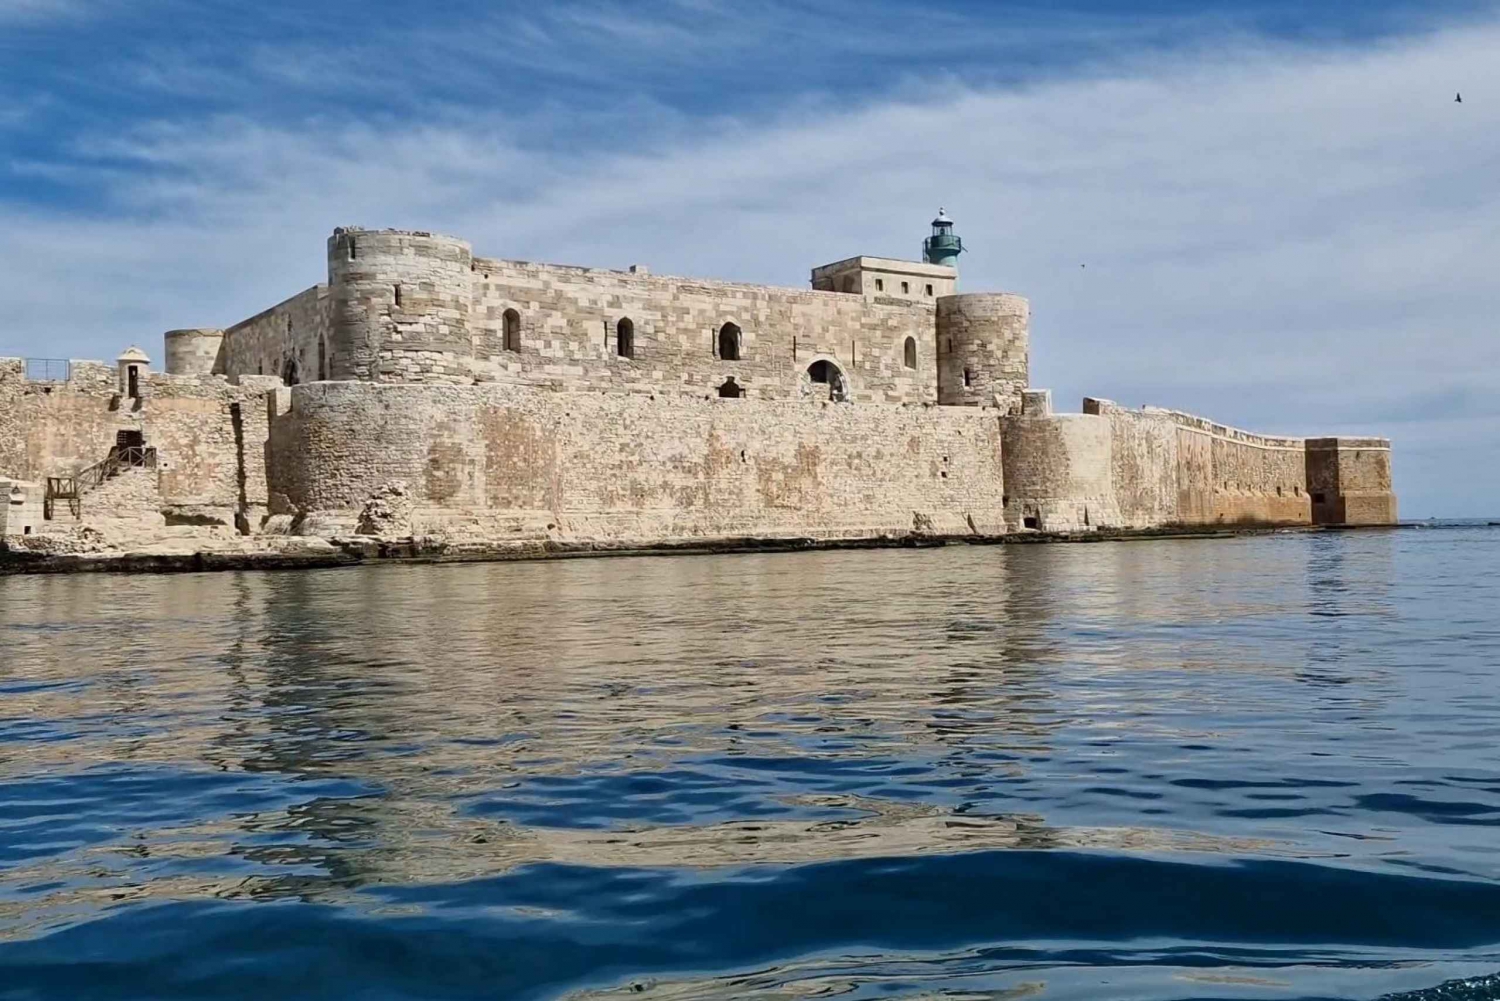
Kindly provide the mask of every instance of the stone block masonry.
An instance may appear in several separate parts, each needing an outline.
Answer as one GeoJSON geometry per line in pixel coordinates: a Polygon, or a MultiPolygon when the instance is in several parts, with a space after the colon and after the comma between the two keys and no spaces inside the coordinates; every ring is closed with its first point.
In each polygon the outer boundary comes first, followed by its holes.
{"type": "Polygon", "coordinates": [[[404,484],[414,496],[418,532],[473,532],[490,541],[537,539],[621,544],[787,538],[850,539],[931,534],[993,536],[1003,533],[999,419],[994,410],[924,406],[865,406],[550,392],[521,386],[390,385],[348,382],[300,386],[288,391],[290,406],[271,421],[271,490],[304,518],[339,527],[353,522],[364,504],[391,484],[404,484]]]}
{"type": "Polygon", "coordinates": [[[1030,303],[1011,292],[959,292],[951,254],[940,264],[858,256],[814,269],[807,290],[761,285],[479,257],[463,239],[418,231],[339,228],[326,243],[327,279],[240,323],[167,331],[164,374],[151,373],[147,354],[131,348],[114,365],[75,361],[60,381],[29,381],[21,359],[0,359],[0,477],[19,483],[5,501],[6,524],[62,532],[72,514],[36,521],[35,502],[50,478],[109,468],[81,502],[84,525],[127,538],[195,531],[273,550],[290,532],[331,553],[326,537],[377,534],[388,549],[416,537],[478,553],[797,541],[842,542],[1195,526],[1389,524],[1397,517],[1385,439],[1289,438],[1253,434],[1180,412],[1086,400],[1083,413],[1053,413],[1049,392],[1029,387],[1030,303]],[[97,464],[129,447],[152,449],[150,462],[97,464]]]}

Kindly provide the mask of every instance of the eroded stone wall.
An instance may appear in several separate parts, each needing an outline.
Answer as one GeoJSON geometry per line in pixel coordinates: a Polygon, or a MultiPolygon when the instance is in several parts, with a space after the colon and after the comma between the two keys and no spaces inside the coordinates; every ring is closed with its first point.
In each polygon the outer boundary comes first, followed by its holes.
{"type": "Polygon", "coordinates": [[[272,422],[271,489],[299,513],[332,524],[352,523],[365,503],[392,483],[406,484],[421,520],[448,529],[467,523],[492,541],[544,537],[624,543],[785,537],[846,538],[929,533],[995,535],[1004,531],[999,425],[994,411],[916,406],[867,407],[800,402],[659,397],[637,394],[559,393],[503,384],[462,386],[324,383],[287,390],[290,406],[272,422]]]}
{"type": "MultiPolygon", "coordinates": [[[[69,474],[107,458],[121,431],[140,432],[146,445],[157,450],[158,466],[152,475],[159,483],[160,505],[186,517],[201,517],[233,525],[236,513],[246,517],[253,528],[266,504],[265,445],[269,431],[262,397],[279,379],[247,377],[235,386],[223,377],[190,377],[151,373],[142,382],[139,400],[120,395],[115,367],[96,362],[73,362],[67,382],[29,382],[21,359],[0,359],[0,476],[45,483],[46,477],[69,474]]],[[[86,495],[82,504],[86,514],[90,504],[86,495]]]]}

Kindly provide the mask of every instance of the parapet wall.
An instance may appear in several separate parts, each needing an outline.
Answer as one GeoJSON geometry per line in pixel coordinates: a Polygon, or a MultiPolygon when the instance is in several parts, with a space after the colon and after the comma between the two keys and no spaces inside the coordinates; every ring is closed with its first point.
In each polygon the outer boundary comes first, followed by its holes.
{"type": "Polygon", "coordinates": [[[503,384],[460,386],[322,383],[285,390],[272,425],[271,487],[276,504],[313,520],[345,526],[387,485],[403,482],[417,511],[413,532],[469,524],[489,541],[553,538],[623,544],[798,537],[844,539],[931,533],[997,535],[1004,531],[1000,429],[994,410],[886,406],[866,407],[771,401],[653,397],[637,394],[562,394],[503,384]]]}
{"type": "Polygon", "coordinates": [[[1107,400],[1085,399],[1084,412],[1110,422],[1109,464],[1122,527],[1148,527],[1164,524],[1389,524],[1396,519],[1395,499],[1391,489],[1388,440],[1382,439],[1306,439],[1263,435],[1234,428],[1195,415],[1153,407],[1132,411],[1107,400]],[[1340,471],[1338,457],[1347,456],[1348,473],[1340,471]],[[1333,499],[1349,496],[1352,504],[1333,499]]]}

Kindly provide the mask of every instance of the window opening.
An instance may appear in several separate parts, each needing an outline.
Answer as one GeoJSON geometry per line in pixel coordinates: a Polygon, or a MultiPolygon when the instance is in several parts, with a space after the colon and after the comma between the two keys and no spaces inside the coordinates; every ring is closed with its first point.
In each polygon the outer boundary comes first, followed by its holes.
{"type": "Polygon", "coordinates": [[[883,280],[878,278],[875,281],[876,291],[883,291],[884,289],[883,280]]]}
{"type": "Polygon", "coordinates": [[[503,349],[508,351],[517,352],[521,351],[520,340],[520,315],[514,308],[506,309],[503,315],[503,349]]]}
{"type": "Polygon", "coordinates": [[[740,360],[740,351],[741,329],[732,322],[726,322],[720,329],[718,337],[718,348],[720,360],[733,361],[740,360]]]}
{"type": "Polygon", "coordinates": [[[399,283],[394,286],[394,302],[397,307],[402,306],[402,287],[399,283]]]}
{"type": "Polygon", "coordinates": [[[138,366],[132,365],[128,367],[128,397],[132,399],[139,398],[139,371],[138,366]]]}
{"type": "Polygon", "coordinates": [[[933,295],[934,288],[932,284],[926,284],[925,289],[925,294],[929,297],[933,295]]]}
{"type": "Polygon", "coordinates": [[[963,371],[963,384],[966,388],[972,386],[972,378],[970,369],[966,367],[963,371]]]}
{"type": "Polygon", "coordinates": [[[1023,519],[1023,527],[1030,529],[1037,529],[1039,526],[1039,519],[1034,516],[1025,516],[1023,519]]]}
{"type": "Polygon", "coordinates": [[[328,380],[326,341],[320,338],[318,344],[318,377],[320,381],[328,380]]]}
{"type": "Polygon", "coordinates": [[[357,252],[356,239],[351,236],[348,241],[348,256],[351,261],[357,258],[357,252]]]}
{"type": "Polygon", "coordinates": [[[909,283],[904,281],[901,284],[901,289],[903,294],[909,294],[909,283]]]}
{"type": "Polygon", "coordinates": [[[907,369],[915,369],[917,366],[917,346],[914,337],[907,337],[904,346],[904,364],[907,369]]]}
{"type": "Polygon", "coordinates": [[[720,398],[733,399],[737,399],[743,397],[744,392],[742,386],[738,385],[733,377],[729,377],[726,382],[718,387],[718,395],[720,398]]]}
{"type": "Polygon", "coordinates": [[[634,349],[633,342],[633,322],[627,317],[622,317],[616,322],[616,352],[619,357],[633,358],[634,349]]]}

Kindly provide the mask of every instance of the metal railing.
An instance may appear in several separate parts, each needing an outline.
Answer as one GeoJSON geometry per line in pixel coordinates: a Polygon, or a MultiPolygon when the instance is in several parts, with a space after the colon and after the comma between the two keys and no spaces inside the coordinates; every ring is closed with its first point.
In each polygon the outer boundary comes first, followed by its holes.
{"type": "Polygon", "coordinates": [[[107,457],[74,473],[47,477],[44,498],[44,519],[53,520],[57,501],[66,500],[74,519],[81,517],[81,499],[87,493],[95,489],[124,469],[131,468],[157,468],[157,449],[149,446],[113,447],[107,457]]]}
{"type": "Polygon", "coordinates": [[[71,364],[69,360],[63,359],[39,358],[24,358],[26,380],[32,382],[67,382],[71,375],[71,364]]]}

